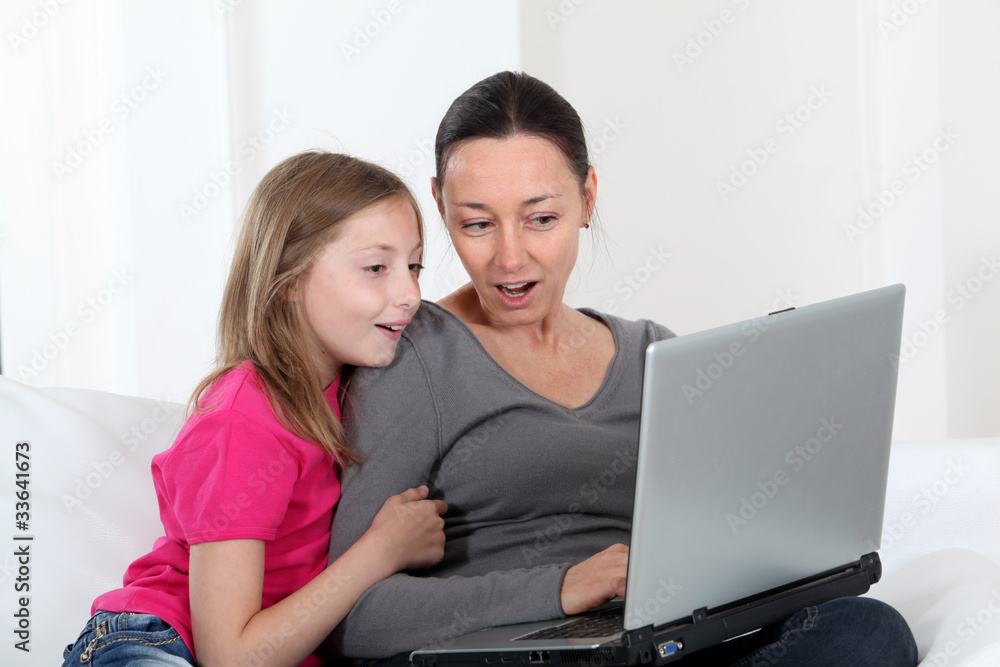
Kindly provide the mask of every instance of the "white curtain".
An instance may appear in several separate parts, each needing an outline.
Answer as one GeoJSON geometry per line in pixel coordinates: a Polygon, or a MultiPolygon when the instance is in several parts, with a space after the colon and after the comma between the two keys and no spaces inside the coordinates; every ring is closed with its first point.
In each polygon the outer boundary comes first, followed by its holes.
{"type": "Polygon", "coordinates": [[[0,345],[3,374],[31,384],[79,386],[183,401],[214,359],[216,317],[236,220],[255,183],[278,160],[302,149],[319,148],[351,152],[406,174],[422,200],[433,242],[426,265],[440,268],[424,282],[431,299],[436,285],[459,285],[457,262],[445,261],[446,247],[427,201],[431,161],[426,147],[449,100],[473,82],[495,71],[518,67],[517,4],[495,1],[475,8],[476,21],[489,26],[487,35],[472,35],[465,23],[466,2],[404,3],[397,0],[353,3],[204,0],[169,2],[29,0],[0,5],[5,36],[0,61],[2,146],[0,248],[0,345]]]}

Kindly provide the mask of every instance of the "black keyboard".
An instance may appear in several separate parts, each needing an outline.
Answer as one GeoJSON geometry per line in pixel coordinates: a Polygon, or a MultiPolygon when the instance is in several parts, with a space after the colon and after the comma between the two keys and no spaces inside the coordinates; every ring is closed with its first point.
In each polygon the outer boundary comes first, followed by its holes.
{"type": "Polygon", "coordinates": [[[624,632],[623,617],[624,607],[615,608],[589,614],[557,626],[545,628],[517,638],[519,640],[560,639],[575,638],[604,637],[624,632]]]}

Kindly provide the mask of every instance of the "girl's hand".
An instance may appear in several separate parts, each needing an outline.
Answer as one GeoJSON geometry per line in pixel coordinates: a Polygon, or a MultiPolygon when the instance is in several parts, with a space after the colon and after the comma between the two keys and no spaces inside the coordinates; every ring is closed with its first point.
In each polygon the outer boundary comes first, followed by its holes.
{"type": "Polygon", "coordinates": [[[429,490],[427,486],[420,486],[390,497],[383,505],[373,520],[371,526],[359,541],[372,543],[377,558],[382,559],[390,574],[407,569],[429,567],[443,559],[445,539],[443,530],[444,522],[440,515],[447,511],[447,504],[440,500],[427,500],[429,490]]]}
{"type": "Polygon", "coordinates": [[[569,568],[564,577],[559,598],[565,615],[575,615],[601,605],[618,596],[624,597],[628,559],[628,547],[623,544],[616,544],[569,568]]]}
{"type": "Polygon", "coordinates": [[[190,587],[193,634],[200,665],[260,664],[265,655],[268,666],[297,666],[348,613],[356,601],[371,585],[400,570],[433,565],[444,556],[443,514],[448,504],[438,500],[427,500],[428,488],[424,486],[390,497],[375,517],[370,528],[357,543],[304,587],[267,609],[261,610],[265,554],[265,543],[260,540],[233,540],[192,545],[190,553],[190,587]],[[282,650],[274,651],[276,638],[282,642],[282,650]]]}

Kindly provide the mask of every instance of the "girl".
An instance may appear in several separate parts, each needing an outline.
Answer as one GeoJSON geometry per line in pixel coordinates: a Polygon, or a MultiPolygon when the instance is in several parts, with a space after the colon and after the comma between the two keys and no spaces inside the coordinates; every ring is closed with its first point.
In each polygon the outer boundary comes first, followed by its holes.
{"type": "Polygon", "coordinates": [[[289,158],[268,173],[250,198],[220,313],[218,366],[191,396],[192,413],[171,448],[153,458],[152,469],[165,535],[125,573],[124,587],[96,598],[91,612],[95,614],[74,645],[66,647],[64,666],[89,664],[244,665],[319,664],[311,654],[369,586],[400,570],[431,566],[443,557],[443,501],[427,500],[427,487],[412,488],[387,500],[359,542],[327,566],[330,522],[340,492],[339,471],[356,457],[346,448],[338,401],[345,366],[384,366],[392,360],[401,333],[418,307],[422,229],[418,206],[403,182],[383,168],[346,156],[312,151],[289,158]]]}

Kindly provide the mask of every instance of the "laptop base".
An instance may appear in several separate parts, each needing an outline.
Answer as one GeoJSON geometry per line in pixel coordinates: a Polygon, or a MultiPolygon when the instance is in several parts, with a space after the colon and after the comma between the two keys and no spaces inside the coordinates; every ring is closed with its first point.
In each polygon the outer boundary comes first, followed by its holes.
{"type": "Polygon", "coordinates": [[[602,664],[611,667],[629,667],[637,665],[659,666],[674,663],[693,653],[717,646],[728,640],[783,621],[803,608],[839,598],[861,595],[881,578],[881,564],[878,554],[874,552],[863,556],[857,561],[775,590],[765,592],[719,608],[695,610],[690,617],[656,628],[649,626],[626,632],[619,638],[593,648],[550,650],[418,651],[411,654],[411,662],[419,667],[447,666],[452,667],[516,667],[602,664]]]}

